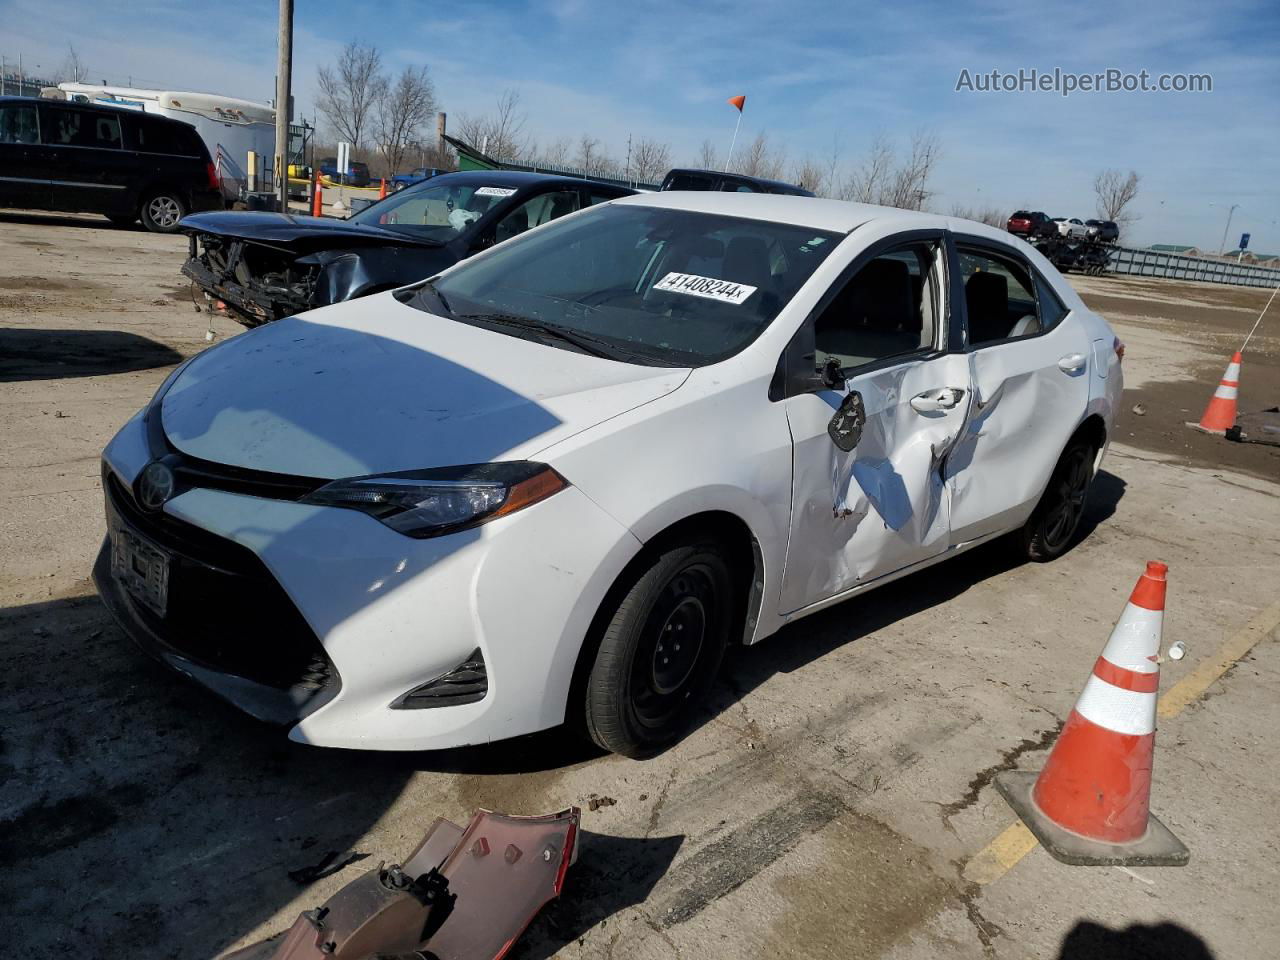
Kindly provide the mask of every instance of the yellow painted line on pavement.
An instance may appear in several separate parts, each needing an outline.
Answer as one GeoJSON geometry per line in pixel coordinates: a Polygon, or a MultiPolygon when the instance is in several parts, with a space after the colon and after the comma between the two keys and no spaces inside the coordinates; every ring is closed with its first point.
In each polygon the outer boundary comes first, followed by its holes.
{"type": "MultiPolygon", "coordinates": [[[[1280,601],[1266,608],[1229,638],[1214,656],[1203,662],[1159,698],[1157,712],[1158,718],[1165,719],[1175,717],[1204,694],[1208,688],[1249,652],[1254,646],[1280,624],[1280,601]]],[[[998,880],[1039,844],[1036,838],[1020,820],[1003,831],[966,863],[962,873],[965,880],[981,885],[987,885],[998,880]]]]}

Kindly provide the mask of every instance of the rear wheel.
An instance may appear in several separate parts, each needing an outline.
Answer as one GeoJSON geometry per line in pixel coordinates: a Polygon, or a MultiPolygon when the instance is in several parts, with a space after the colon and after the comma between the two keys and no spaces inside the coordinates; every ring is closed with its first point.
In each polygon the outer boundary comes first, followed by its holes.
{"type": "Polygon", "coordinates": [[[695,709],[713,683],[725,650],[735,602],[733,576],[721,545],[712,540],[696,539],[664,547],[626,589],[606,625],[585,688],[585,716],[587,732],[599,747],[636,759],[652,755],[684,734],[695,709]]]}
{"type": "Polygon", "coordinates": [[[164,233],[172,233],[177,230],[178,224],[186,212],[185,204],[173,190],[161,189],[148,194],[141,205],[140,213],[143,224],[150,231],[164,233]]]}
{"type": "Polygon", "coordinates": [[[1028,559],[1038,562],[1050,561],[1064,554],[1074,540],[1086,507],[1088,491],[1091,484],[1096,451],[1092,444],[1081,438],[1071,442],[1060,458],[1042,498],[1020,533],[1018,543],[1028,559]]]}

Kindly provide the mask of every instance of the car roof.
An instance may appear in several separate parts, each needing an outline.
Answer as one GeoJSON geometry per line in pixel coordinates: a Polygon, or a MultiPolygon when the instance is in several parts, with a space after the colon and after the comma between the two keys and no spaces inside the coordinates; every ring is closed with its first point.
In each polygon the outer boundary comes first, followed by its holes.
{"type": "Polygon", "coordinates": [[[150,120],[165,123],[175,123],[194,128],[193,124],[158,114],[146,112],[135,108],[118,107],[92,102],[69,101],[45,97],[23,97],[6,95],[0,97],[0,104],[17,103],[26,103],[80,109],[90,109],[118,115],[145,116],[150,120]]]}
{"type": "Polygon", "coordinates": [[[732,180],[755,184],[765,187],[782,189],[789,192],[802,191],[804,195],[809,196],[812,192],[796,184],[785,181],[771,179],[745,174],[698,168],[673,168],[664,176],[664,182],[674,175],[691,175],[711,177],[722,177],[732,180]]]}
{"type": "Polygon", "coordinates": [[[629,188],[622,187],[578,177],[505,170],[479,170],[448,173],[432,178],[432,182],[438,184],[443,181],[465,185],[493,186],[519,188],[537,184],[560,183],[577,187],[588,185],[604,187],[625,191],[629,188]]]}

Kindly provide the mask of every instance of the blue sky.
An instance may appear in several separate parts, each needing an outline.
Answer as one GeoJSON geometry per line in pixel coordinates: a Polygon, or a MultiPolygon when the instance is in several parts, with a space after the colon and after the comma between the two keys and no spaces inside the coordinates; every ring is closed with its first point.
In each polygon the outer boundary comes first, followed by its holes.
{"type": "MultiPolygon", "coordinates": [[[[689,163],[707,136],[726,149],[735,117],[725,98],[747,93],[742,140],[764,130],[795,159],[825,156],[837,142],[845,167],[855,166],[877,133],[905,145],[915,130],[929,128],[942,142],[933,206],[1030,206],[1055,215],[1093,216],[1092,177],[1102,168],[1136,169],[1143,177],[1132,242],[1181,242],[1217,249],[1230,205],[1237,204],[1228,246],[1248,229],[1254,249],[1280,253],[1280,5],[1273,2],[987,3],[801,4],[781,2],[615,3],[610,0],[432,3],[409,0],[355,4],[297,0],[295,92],[303,113],[311,114],[315,70],[351,39],[380,46],[389,65],[426,63],[433,72],[441,105],[452,115],[485,112],[506,87],[520,91],[531,134],[544,141],[590,132],[621,155],[628,133],[669,141],[677,163],[689,163]],[[958,73],[1056,68],[1083,73],[1106,70],[1212,74],[1213,93],[956,93],[958,73]]],[[[267,2],[134,2],[125,7],[77,1],[0,0],[0,54],[56,69],[72,41],[95,78],[267,99],[273,94],[275,7],[267,2]]]]}

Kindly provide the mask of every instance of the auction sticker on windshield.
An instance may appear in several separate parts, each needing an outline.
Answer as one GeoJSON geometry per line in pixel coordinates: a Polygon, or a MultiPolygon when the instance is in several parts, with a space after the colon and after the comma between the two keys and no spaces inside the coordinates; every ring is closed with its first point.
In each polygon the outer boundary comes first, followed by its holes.
{"type": "Polygon", "coordinates": [[[670,272],[654,285],[655,290],[696,296],[736,305],[740,305],[758,289],[754,286],[702,276],[670,272]]]}
{"type": "Polygon", "coordinates": [[[508,197],[512,195],[516,192],[516,188],[506,188],[490,186],[479,187],[475,192],[475,196],[496,197],[508,197]]]}

